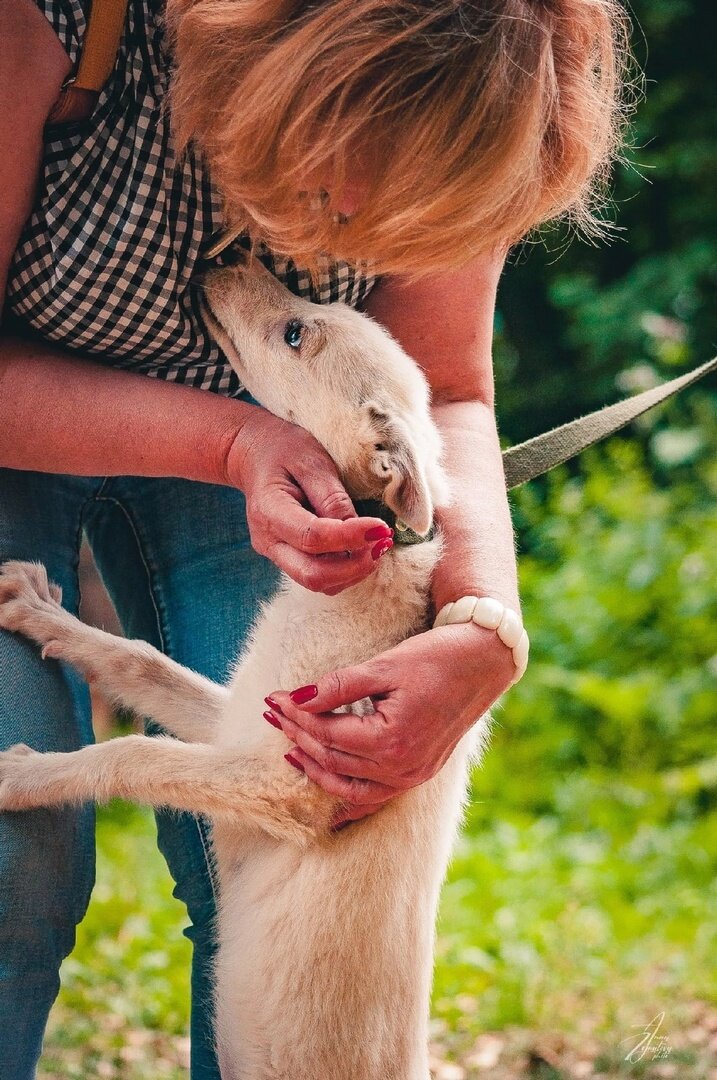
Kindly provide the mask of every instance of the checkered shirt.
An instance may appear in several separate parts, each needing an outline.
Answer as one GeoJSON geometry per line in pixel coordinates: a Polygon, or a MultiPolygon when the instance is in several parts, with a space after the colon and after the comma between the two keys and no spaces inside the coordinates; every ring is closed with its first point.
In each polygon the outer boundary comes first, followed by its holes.
{"type": "MultiPolygon", "coordinates": [[[[229,363],[204,326],[192,274],[223,225],[221,200],[209,181],[206,165],[193,149],[181,156],[175,153],[164,103],[171,63],[163,28],[163,0],[131,0],[116,65],[88,121],[47,129],[39,187],[34,208],[24,228],[10,268],[6,304],[13,314],[43,338],[116,367],[233,396],[244,390],[229,363]]],[[[293,293],[319,303],[344,302],[356,307],[375,283],[367,267],[324,261],[319,287],[313,288],[308,274],[263,249],[260,259],[293,293]]],[[[89,0],[36,0],[76,66],[89,12],[89,0]]]]}

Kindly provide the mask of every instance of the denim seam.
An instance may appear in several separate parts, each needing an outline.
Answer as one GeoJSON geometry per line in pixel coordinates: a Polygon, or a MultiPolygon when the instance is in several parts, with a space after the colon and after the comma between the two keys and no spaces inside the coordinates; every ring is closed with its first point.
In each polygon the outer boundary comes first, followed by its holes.
{"type": "MultiPolygon", "coordinates": [[[[129,510],[120,500],[113,496],[101,494],[104,489],[107,477],[93,500],[99,502],[110,502],[123,513],[136,541],[140,557],[147,574],[151,601],[154,609],[162,652],[168,654],[169,650],[170,635],[164,620],[161,605],[154,582],[154,576],[142,542],[140,531],[129,510]]],[[[200,816],[192,813],[191,816],[196,826],[205,861],[206,869],[216,909],[218,898],[215,884],[213,860],[202,829],[200,816]]]]}
{"type": "Polygon", "coordinates": [[[215,883],[215,874],[216,870],[212,850],[207,844],[202,825],[203,818],[193,814],[192,816],[197,825],[197,829],[207,868],[208,876],[214,902],[215,912],[218,910],[218,895],[215,883]]]}
{"type": "Polygon", "coordinates": [[[161,646],[161,651],[165,653],[169,652],[170,637],[160,609],[161,605],[153,579],[153,573],[145,552],[139,530],[131,514],[125,505],[118,499],[112,496],[101,494],[102,488],[93,501],[111,503],[122,512],[136,541],[141,561],[146,571],[148,580],[150,597],[155,614],[157,627],[161,646]]]}
{"type": "Polygon", "coordinates": [[[78,606],[78,618],[79,616],[79,608],[81,601],[81,594],[79,570],[80,564],[80,553],[84,529],[84,521],[88,505],[92,502],[99,499],[107,482],[108,478],[104,476],[95,495],[88,496],[81,505],[77,521],[77,526],[75,535],[75,539],[73,563],[73,568],[78,606]]]}

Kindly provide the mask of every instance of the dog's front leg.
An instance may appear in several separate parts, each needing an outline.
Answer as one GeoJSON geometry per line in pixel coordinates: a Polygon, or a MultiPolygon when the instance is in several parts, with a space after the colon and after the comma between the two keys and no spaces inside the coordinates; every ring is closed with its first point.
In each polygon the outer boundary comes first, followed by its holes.
{"type": "Polygon", "coordinates": [[[115,739],[70,753],[40,753],[22,745],[0,753],[0,810],[19,810],[92,801],[104,802],[114,797],[204,814],[214,819],[250,822],[275,836],[304,842],[311,836],[326,829],[337,802],[282,760],[279,747],[277,764],[234,748],[220,748],[202,744],[186,744],[171,738],[134,735],[115,739]]]}
{"type": "Polygon", "coordinates": [[[40,564],[9,562],[0,566],[0,627],[23,634],[42,646],[42,655],[69,663],[113,703],[130,709],[142,716],[150,716],[167,730],[184,741],[211,741],[228,697],[226,689],[176,663],[145,642],[125,639],[86,625],[61,607],[59,587],[49,583],[45,569],[40,564]]]}

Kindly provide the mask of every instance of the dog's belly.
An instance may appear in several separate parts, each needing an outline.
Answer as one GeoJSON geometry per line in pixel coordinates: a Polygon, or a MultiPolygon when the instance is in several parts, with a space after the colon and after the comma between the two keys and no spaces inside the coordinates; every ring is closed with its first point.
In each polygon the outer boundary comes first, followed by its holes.
{"type": "Polygon", "coordinates": [[[230,1080],[316,1080],[317,1076],[359,1080],[427,1080],[425,1002],[430,981],[432,936],[424,929],[433,925],[434,911],[427,894],[404,897],[405,873],[391,880],[396,854],[389,842],[379,860],[364,831],[363,843],[350,842],[347,834],[333,861],[317,849],[302,853],[283,844],[262,853],[255,847],[242,861],[234,878],[222,881],[219,923],[220,944],[216,973],[218,1038],[230,1080]],[[367,882],[365,859],[369,856],[370,874],[384,879],[384,887],[377,891],[375,879],[367,882]],[[412,911],[411,924],[405,926],[405,911],[412,911]],[[402,1062],[400,1077],[395,1071],[396,1062],[402,1062]],[[400,1017],[396,1015],[396,1002],[401,1001],[400,1017]]]}
{"type": "Polygon", "coordinates": [[[244,847],[228,827],[216,826],[215,842],[220,870],[219,951],[217,963],[217,1030],[228,1080],[316,1080],[317,1075],[356,1080],[427,1080],[427,1004],[432,970],[433,932],[438,898],[460,814],[470,755],[475,753],[481,734],[471,731],[436,777],[388,804],[383,810],[332,839],[322,839],[306,850],[259,835],[245,838],[244,847]]]}
{"type": "MultiPolygon", "coordinates": [[[[322,833],[307,848],[226,822],[214,823],[214,842],[220,875],[219,946],[216,969],[216,1023],[224,1080],[427,1080],[427,1007],[432,969],[434,923],[440,889],[460,815],[470,757],[481,743],[480,725],[467,734],[437,777],[388,803],[380,812],[332,837],[322,833]]],[[[439,545],[426,544],[371,579],[333,599],[287,585],[263,612],[231,683],[231,703],[217,742],[242,746],[265,761],[267,772],[291,768],[281,759],[289,740],[262,718],[265,694],[311,682],[331,670],[367,659],[424,628],[428,582],[439,545]]],[[[316,785],[308,785],[307,792],[327,797],[316,785]]]]}

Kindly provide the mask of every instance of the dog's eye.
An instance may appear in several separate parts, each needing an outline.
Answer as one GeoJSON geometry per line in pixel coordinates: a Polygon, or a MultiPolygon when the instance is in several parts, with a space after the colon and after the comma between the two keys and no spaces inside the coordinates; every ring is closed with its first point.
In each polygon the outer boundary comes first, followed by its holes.
{"type": "Polygon", "coordinates": [[[286,324],[284,335],[284,340],[287,345],[294,349],[300,348],[305,327],[300,320],[292,319],[286,324]]]}

